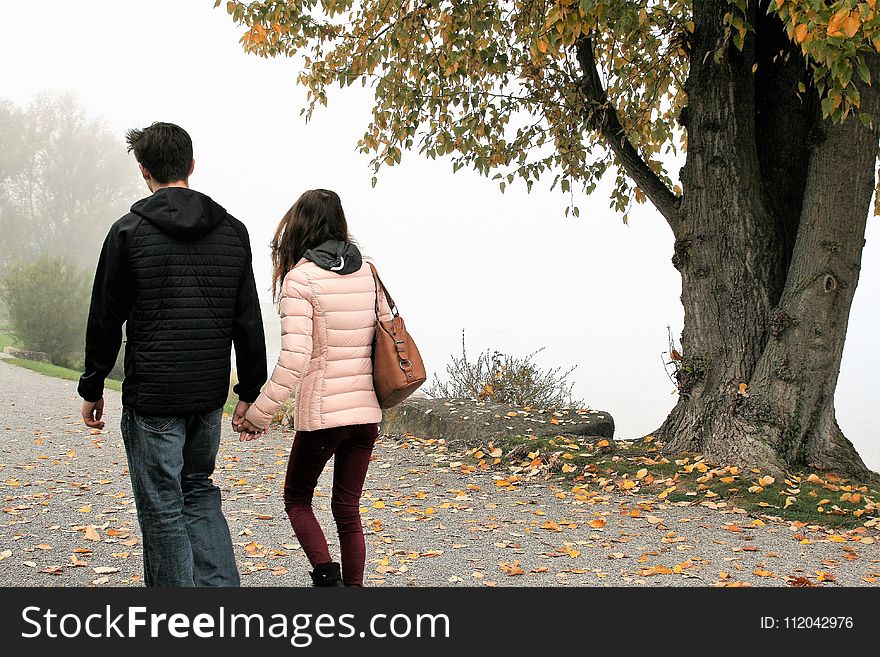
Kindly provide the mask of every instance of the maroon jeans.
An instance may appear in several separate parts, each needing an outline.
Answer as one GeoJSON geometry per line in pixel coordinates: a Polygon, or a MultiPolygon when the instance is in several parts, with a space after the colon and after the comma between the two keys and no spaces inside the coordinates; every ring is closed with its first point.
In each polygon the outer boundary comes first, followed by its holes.
{"type": "Polygon", "coordinates": [[[313,493],[320,475],[329,459],[335,454],[331,508],[339,536],[343,581],[346,586],[362,586],[365,563],[365,545],[360,515],[360,499],[373,447],[378,435],[378,423],[296,432],[287,468],[284,490],[285,507],[295,534],[312,566],[332,561],[324,534],[314,514],[312,506],[313,493]]]}

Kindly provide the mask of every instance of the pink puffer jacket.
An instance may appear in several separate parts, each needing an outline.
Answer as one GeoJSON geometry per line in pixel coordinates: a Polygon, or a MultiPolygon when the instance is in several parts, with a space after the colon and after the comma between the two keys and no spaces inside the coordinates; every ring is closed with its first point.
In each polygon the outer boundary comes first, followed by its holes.
{"type": "MultiPolygon", "coordinates": [[[[302,431],[381,422],[382,416],[372,382],[372,348],[376,327],[376,287],[369,265],[364,261],[358,270],[345,274],[327,270],[303,257],[283,279],[280,307],[282,333],[280,354],[275,370],[258,398],[247,412],[246,418],[257,427],[267,429],[271,419],[291,394],[295,394],[294,429],[302,431]]],[[[379,294],[379,316],[384,320],[390,319],[390,310],[384,296],[379,294]]]]}

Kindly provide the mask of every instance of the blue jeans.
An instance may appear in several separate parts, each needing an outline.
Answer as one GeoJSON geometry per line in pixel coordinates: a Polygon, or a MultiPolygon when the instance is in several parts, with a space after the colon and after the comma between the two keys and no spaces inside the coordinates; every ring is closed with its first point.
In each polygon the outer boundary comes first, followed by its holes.
{"type": "Polygon", "coordinates": [[[222,408],[205,414],[182,417],[154,417],[140,415],[125,407],[120,422],[143,542],[144,577],[146,586],[184,587],[201,586],[236,586],[240,584],[230,533],[221,508],[221,493],[211,480],[221,435],[222,408]]]}

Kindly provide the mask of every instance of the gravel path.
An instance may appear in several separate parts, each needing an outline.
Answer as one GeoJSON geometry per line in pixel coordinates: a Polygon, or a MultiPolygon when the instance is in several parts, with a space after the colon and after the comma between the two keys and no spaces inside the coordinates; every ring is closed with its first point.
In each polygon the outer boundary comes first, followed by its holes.
{"type": "MultiPolygon", "coordinates": [[[[724,583],[785,586],[788,578],[825,586],[880,586],[880,540],[869,533],[836,534],[817,527],[796,527],[784,522],[759,521],[725,505],[661,504],[651,498],[620,493],[576,498],[570,487],[542,481],[523,482],[511,487],[497,486],[498,472],[462,473],[456,464],[463,459],[435,442],[382,436],[367,480],[362,508],[368,543],[367,585],[374,586],[704,586],[724,583]]],[[[75,385],[0,362],[0,497],[0,585],[82,586],[138,584],[141,572],[141,545],[119,429],[120,396],[109,390],[106,397],[107,430],[95,435],[80,423],[75,385]]],[[[275,430],[259,442],[241,443],[226,425],[215,479],[224,493],[224,507],[233,534],[243,586],[306,586],[308,565],[290,529],[279,498],[292,433],[275,430]]],[[[332,537],[329,509],[329,478],[326,472],[315,500],[322,523],[332,537]]]]}

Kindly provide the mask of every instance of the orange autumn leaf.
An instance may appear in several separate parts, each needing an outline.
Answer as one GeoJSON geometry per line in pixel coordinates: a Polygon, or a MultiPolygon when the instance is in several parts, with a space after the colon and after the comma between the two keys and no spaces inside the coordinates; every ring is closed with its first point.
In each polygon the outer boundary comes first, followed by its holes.
{"type": "Polygon", "coordinates": [[[515,561],[513,562],[502,562],[498,564],[507,576],[512,576],[524,575],[524,571],[520,566],[520,561],[515,561]]]}
{"type": "Polygon", "coordinates": [[[849,17],[849,10],[846,8],[842,8],[833,15],[829,21],[826,32],[827,36],[831,37],[840,36],[844,34],[842,30],[844,23],[849,17]]]}
{"type": "Polygon", "coordinates": [[[852,38],[858,31],[861,23],[855,12],[852,12],[844,21],[842,25],[842,30],[847,38],[852,38]]]}
{"type": "Polygon", "coordinates": [[[639,573],[643,576],[649,576],[661,574],[672,574],[675,572],[673,570],[667,567],[661,565],[657,565],[646,569],[642,569],[639,573]]]}

